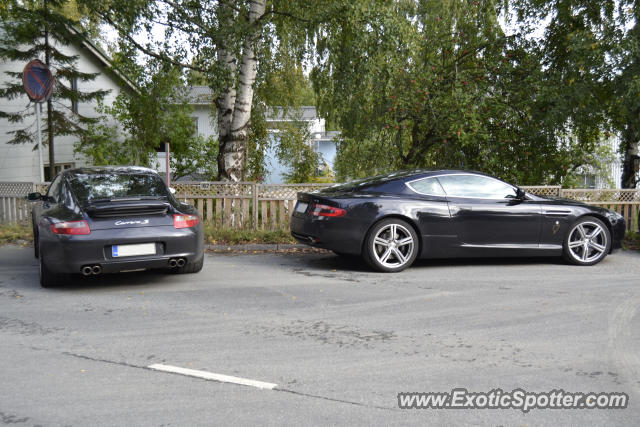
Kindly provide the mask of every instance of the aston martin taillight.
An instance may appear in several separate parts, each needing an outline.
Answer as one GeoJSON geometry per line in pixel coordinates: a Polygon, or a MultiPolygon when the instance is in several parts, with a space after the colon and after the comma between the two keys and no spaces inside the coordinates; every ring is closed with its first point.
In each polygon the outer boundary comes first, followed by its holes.
{"type": "Polygon", "coordinates": [[[346,211],[347,210],[322,204],[314,203],[311,207],[310,212],[312,216],[325,217],[342,217],[346,215],[346,211]]]}
{"type": "Polygon", "coordinates": [[[174,222],[174,227],[178,229],[181,228],[188,228],[193,227],[199,224],[199,217],[196,215],[191,215],[177,214],[173,216],[174,222]]]}
{"type": "Polygon", "coordinates": [[[55,223],[50,226],[51,229],[54,234],[67,235],[87,235],[91,233],[91,231],[88,222],[85,220],[78,221],[72,221],[55,223]]]}

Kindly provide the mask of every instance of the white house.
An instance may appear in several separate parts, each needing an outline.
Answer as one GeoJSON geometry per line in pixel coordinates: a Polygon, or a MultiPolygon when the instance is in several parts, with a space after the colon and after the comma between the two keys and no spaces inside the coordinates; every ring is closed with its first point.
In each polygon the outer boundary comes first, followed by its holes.
{"type": "MultiPolygon", "coordinates": [[[[216,118],[212,103],[213,97],[211,89],[206,86],[193,86],[189,88],[188,98],[190,106],[193,108],[192,117],[194,121],[197,133],[205,138],[213,135],[216,139],[218,134],[216,118]]],[[[158,153],[158,172],[166,173],[166,153],[163,151],[158,153]]],[[[216,161],[214,158],[212,161],[216,161]]]]}
{"type": "MultiPolygon", "coordinates": [[[[268,114],[266,118],[267,125],[271,125],[270,132],[271,138],[277,138],[276,125],[280,122],[303,122],[308,126],[311,137],[309,143],[320,156],[320,163],[332,170],[336,155],[336,146],[334,138],[340,134],[337,132],[326,132],[325,127],[325,120],[318,117],[314,106],[304,106],[296,110],[277,108],[272,109],[268,114]]],[[[268,173],[264,178],[264,182],[268,184],[279,184],[284,183],[287,166],[280,163],[276,155],[275,147],[272,145],[267,151],[265,157],[268,173]]]]}
{"type": "MultiPolygon", "coordinates": [[[[290,109],[274,108],[268,112],[266,120],[271,138],[275,138],[277,134],[276,123],[291,121],[306,123],[313,138],[309,142],[322,157],[322,162],[332,170],[336,154],[336,146],[334,138],[338,135],[338,132],[325,132],[325,120],[318,117],[314,106],[304,106],[299,109],[290,109]]],[[[193,108],[193,118],[195,122],[198,134],[206,138],[212,136],[217,139],[217,129],[216,112],[212,105],[213,94],[210,88],[206,86],[192,86],[189,91],[190,104],[193,108]]],[[[264,154],[268,172],[263,181],[268,184],[279,184],[284,182],[284,174],[288,168],[279,162],[276,156],[273,146],[264,154]]],[[[166,160],[165,153],[158,153],[159,172],[166,172],[166,160]]]]}
{"type": "MultiPolygon", "coordinates": [[[[88,41],[78,44],[63,45],[57,42],[56,47],[66,54],[78,55],[77,68],[80,72],[100,74],[92,81],[84,82],[78,81],[77,86],[80,91],[111,90],[104,100],[105,105],[110,105],[122,89],[135,90],[133,85],[128,79],[112,66],[110,59],[96,46],[88,41]]],[[[6,142],[12,138],[6,132],[32,125],[35,126],[35,114],[21,123],[15,124],[10,123],[5,119],[0,119],[0,181],[12,181],[35,182],[40,180],[38,152],[32,144],[11,145],[6,142]]],[[[54,140],[55,159],[56,163],[55,168],[57,172],[63,169],[85,165],[87,161],[74,155],[74,148],[75,138],[71,136],[56,136],[54,140]]],[[[0,111],[17,112],[29,109],[33,112],[34,104],[30,102],[26,94],[11,100],[0,98],[0,111]]],[[[6,71],[21,72],[26,64],[14,62],[0,62],[0,86],[4,86],[4,82],[9,78],[5,73],[6,71]]],[[[97,116],[95,102],[89,103],[80,102],[77,106],[79,113],[88,116],[97,116]]],[[[44,145],[42,150],[43,162],[47,173],[49,167],[48,146],[44,145]]],[[[43,118],[46,114],[46,103],[42,106],[43,118]]]]}

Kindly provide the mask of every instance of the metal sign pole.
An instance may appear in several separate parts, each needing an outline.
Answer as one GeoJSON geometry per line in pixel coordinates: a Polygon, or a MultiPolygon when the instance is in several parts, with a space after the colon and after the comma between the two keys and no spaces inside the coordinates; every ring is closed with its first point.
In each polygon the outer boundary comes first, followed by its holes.
{"type": "MultiPolygon", "coordinates": [[[[53,91],[54,79],[52,74],[47,65],[38,59],[34,59],[29,62],[23,70],[22,78],[24,88],[30,100],[34,102],[36,117],[38,144],[39,168],[40,182],[44,182],[44,168],[42,156],[41,113],[41,103],[49,99],[53,91]]],[[[50,161],[51,177],[53,177],[55,170],[54,162],[50,161]]],[[[52,161],[53,154],[51,150],[53,149],[53,144],[51,144],[50,156],[52,161]]]]}
{"type": "Polygon", "coordinates": [[[39,164],[39,168],[40,182],[43,183],[44,181],[44,168],[42,154],[42,146],[41,123],[41,103],[35,103],[34,106],[36,114],[37,131],[38,139],[38,148],[39,164]]]}

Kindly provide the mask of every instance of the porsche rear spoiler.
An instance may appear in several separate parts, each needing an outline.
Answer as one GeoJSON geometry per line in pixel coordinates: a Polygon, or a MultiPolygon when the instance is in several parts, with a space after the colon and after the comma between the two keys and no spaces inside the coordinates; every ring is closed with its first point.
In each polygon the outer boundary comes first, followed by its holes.
{"type": "Polygon", "coordinates": [[[97,218],[119,217],[132,216],[166,215],[171,206],[168,202],[160,200],[114,200],[101,202],[91,203],[85,206],[84,210],[92,217],[97,218]]]}

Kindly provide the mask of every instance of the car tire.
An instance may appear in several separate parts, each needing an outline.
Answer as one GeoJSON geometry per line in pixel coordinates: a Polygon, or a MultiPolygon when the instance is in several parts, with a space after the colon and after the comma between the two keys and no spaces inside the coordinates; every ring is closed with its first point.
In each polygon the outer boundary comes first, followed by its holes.
{"type": "Polygon", "coordinates": [[[417,234],[412,226],[405,221],[397,218],[390,218],[381,221],[372,226],[365,239],[363,251],[363,257],[368,264],[375,270],[383,272],[398,272],[403,270],[412,265],[416,258],[420,247],[417,234]]]}
{"type": "Polygon", "coordinates": [[[39,275],[40,283],[42,288],[50,288],[58,286],[62,283],[65,276],[58,274],[52,273],[49,269],[40,252],[38,257],[39,261],[39,275]]]}
{"type": "Polygon", "coordinates": [[[36,259],[39,258],[39,240],[37,232],[37,230],[34,226],[33,231],[33,238],[34,252],[34,256],[36,259]]]}
{"type": "Polygon", "coordinates": [[[201,271],[203,267],[204,260],[204,256],[197,262],[187,263],[183,266],[174,268],[170,271],[176,274],[186,274],[197,273],[201,271]]]}
{"type": "Polygon", "coordinates": [[[609,252],[611,247],[611,234],[607,226],[600,220],[594,217],[586,216],[577,220],[570,228],[563,241],[563,256],[566,261],[575,265],[588,266],[596,264],[603,260],[609,252]]]}

